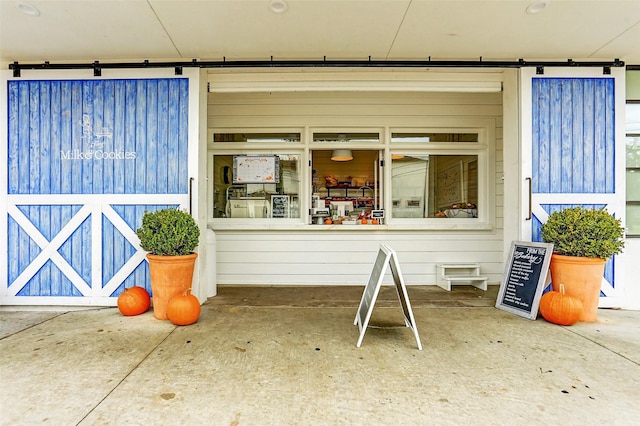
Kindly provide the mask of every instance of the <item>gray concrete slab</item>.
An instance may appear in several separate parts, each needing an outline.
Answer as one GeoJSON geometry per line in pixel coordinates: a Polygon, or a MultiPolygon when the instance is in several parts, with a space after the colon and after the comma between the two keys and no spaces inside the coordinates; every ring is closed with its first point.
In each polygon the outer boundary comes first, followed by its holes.
{"type": "Polygon", "coordinates": [[[411,330],[403,326],[402,314],[392,293],[382,291],[361,347],[357,349],[358,329],[353,323],[360,293],[352,289],[222,289],[220,295],[204,304],[199,322],[182,328],[154,318],[151,312],[135,317],[122,317],[115,308],[70,312],[28,323],[21,312],[0,311],[4,331],[17,318],[26,325],[22,331],[7,332],[0,342],[0,424],[7,425],[25,424],[84,425],[291,425],[295,425],[554,424],[637,424],[640,417],[640,366],[637,360],[640,346],[640,311],[600,310],[598,323],[559,327],[541,319],[531,321],[494,308],[490,296],[465,290],[455,291],[408,289],[424,350],[419,351],[411,330]]]}

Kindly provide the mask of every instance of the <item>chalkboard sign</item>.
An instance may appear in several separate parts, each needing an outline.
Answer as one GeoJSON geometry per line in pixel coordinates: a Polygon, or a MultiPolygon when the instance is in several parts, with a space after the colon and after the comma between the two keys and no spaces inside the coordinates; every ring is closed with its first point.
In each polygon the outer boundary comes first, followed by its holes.
{"type": "Polygon", "coordinates": [[[290,197],[287,195],[271,195],[271,206],[272,218],[289,218],[289,205],[290,197]]]}
{"type": "Polygon", "coordinates": [[[418,345],[418,349],[422,351],[422,347],[405,285],[395,251],[384,244],[381,244],[373,269],[368,282],[365,287],[361,301],[359,305],[354,324],[359,326],[360,334],[359,338],[357,342],[357,347],[360,347],[370,320],[373,310],[387,267],[390,266],[398,297],[402,308],[406,326],[412,329],[418,345]]]}
{"type": "Polygon", "coordinates": [[[496,307],[532,320],[536,319],[542,292],[548,283],[547,276],[551,257],[553,250],[553,244],[530,242],[519,242],[513,241],[511,247],[510,254],[506,264],[501,285],[496,303],[496,307]]]}
{"type": "Polygon", "coordinates": [[[372,210],[371,213],[371,218],[379,219],[383,219],[384,217],[384,210],[372,210]]]}

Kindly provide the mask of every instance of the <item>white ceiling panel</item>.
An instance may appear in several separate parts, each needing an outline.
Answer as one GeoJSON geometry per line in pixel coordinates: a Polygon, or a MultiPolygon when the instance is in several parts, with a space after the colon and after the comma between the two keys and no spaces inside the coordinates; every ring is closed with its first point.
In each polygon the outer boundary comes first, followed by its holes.
{"type": "Polygon", "coordinates": [[[0,0],[0,61],[4,69],[11,62],[122,60],[129,61],[152,60],[253,60],[336,59],[419,59],[502,60],[611,60],[619,58],[630,64],[640,64],[640,0],[546,0],[547,8],[536,14],[527,14],[526,9],[534,0],[286,0],[286,13],[273,13],[269,0],[0,0]],[[20,10],[32,7],[40,13],[32,17],[20,10]]]}
{"type": "MultiPolygon", "coordinates": [[[[392,56],[429,57],[440,59],[453,59],[482,57],[488,59],[546,58],[565,59],[592,59],[599,56],[601,48],[640,21],[640,2],[610,1],[551,1],[545,10],[537,14],[527,14],[526,9],[530,1],[463,1],[443,2],[427,1],[413,2],[392,52],[392,56]]],[[[640,54],[639,42],[628,43],[636,46],[635,58],[640,54]]]]}
{"type": "Polygon", "coordinates": [[[94,0],[78,1],[38,1],[28,2],[40,11],[40,15],[35,17],[23,14],[17,7],[21,2],[9,0],[0,0],[0,45],[1,59],[25,61],[60,60],[97,60],[139,58],[172,58],[177,56],[177,51],[147,2],[143,0],[131,1],[98,1],[94,0]]]}
{"type": "Polygon", "coordinates": [[[289,1],[289,8],[285,14],[277,14],[269,10],[269,1],[259,0],[202,2],[198,1],[186,1],[178,2],[153,0],[152,5],[183,57],[197,57],[203,59],[267,59],[272,56],[278,59],[295,58],[320,59],[324,56],[331,58],[366,58],[370,55],[381,59],[385,58],[397,30],[401,23],[409,1],[289,1]]]}

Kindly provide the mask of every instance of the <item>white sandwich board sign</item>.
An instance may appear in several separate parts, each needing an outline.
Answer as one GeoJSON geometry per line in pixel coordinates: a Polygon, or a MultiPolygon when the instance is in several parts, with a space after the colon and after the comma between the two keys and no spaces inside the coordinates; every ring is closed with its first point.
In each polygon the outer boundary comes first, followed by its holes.
{"type": "Polygon", "coordinates": [[[373,269],[368,282],[365,288],[359,305],[354,324],[359,326],[360,335],[356,347],[360,347],[375,305],[376,300],[384,277],[388,267],[390,266],[397,293],[402,309],[406,326],[411,328],[417,341],[418,349],[422,351],[422,347],[405,284],[401,272],[396,252],[385,244],[381,244],[373,269]]]}

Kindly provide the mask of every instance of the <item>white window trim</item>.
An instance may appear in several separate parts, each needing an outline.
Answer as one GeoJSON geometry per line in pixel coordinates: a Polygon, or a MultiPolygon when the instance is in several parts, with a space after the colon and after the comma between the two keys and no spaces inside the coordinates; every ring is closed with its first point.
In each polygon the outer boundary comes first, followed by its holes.
{"type": "MultiPolygon", "coordinates": [[[[486,230],[495,228],[495,120],[486,119],[481,123],[474,119],[474,125],[466,125],[465,120],[460,120],[459,125],[442,127],[399,128],[393,127],[387,129],[386,140],[390,141],[392,133],[478,133],[478,143],[447,143],[431,142],[427,144],[405,143],[388,143],[385,158],[385,164],[391,164],[391,153],[410,154],[458,155],[478,155],[478,218],[396,218],[390,217],[387,221],[388,228],[395,230],[486,230]]],[[[386,198],[385,211],[392,213],[392,189],[390,183],[386,188],[385,200],[386,198]]],[[[385,167],[385,181],[391,183],[391,167],[385,167]]]]}
{"type": "Polygon", "coordinates": [[[311,194],[311,171],[304,172],[311,159],[311,151],[318,149],[332,149],[335,143],[313,142],[313,133],[346,132],[380,133],[380,142],[351,144],[349,149],[384,150],[383,185],[382,199],[386,217],[384,225],[378,225],[378,229],[401,230],[491,230],[495,228],[496,199],[495,194],[495,119],[456,119],[454,124],[449,117],[445,123],[437,123],[438,119],[434,117],[432,125],[421,127],[334,127],[276,128],[233,128],[208,128],[207,168],[209,177],[207,191],[208,223],[213,229],[278,230],[316,230],[333,231],[338,229],[347,231],[372,229],[367,227],[337,225],[329,227],[310,224],[309,213],[311,194]],[[284,154],[300,154],[300,218],[283,219],[279,218],[251,219],[213,218],[213,155],[256,154],[284,154]],[[395,218],[388,216],[391,212],[391,152],[413,154],[478,155],[478,218],[395,218]],[[301,143],[212,143],[214,133],[235,133],[280,132],[300,132],[301,143]],[[426,144],[406,143],[391,143],[391,134],[396,132],[435,133],[478,133],[478,143],[430,143],[426,144]]]}

